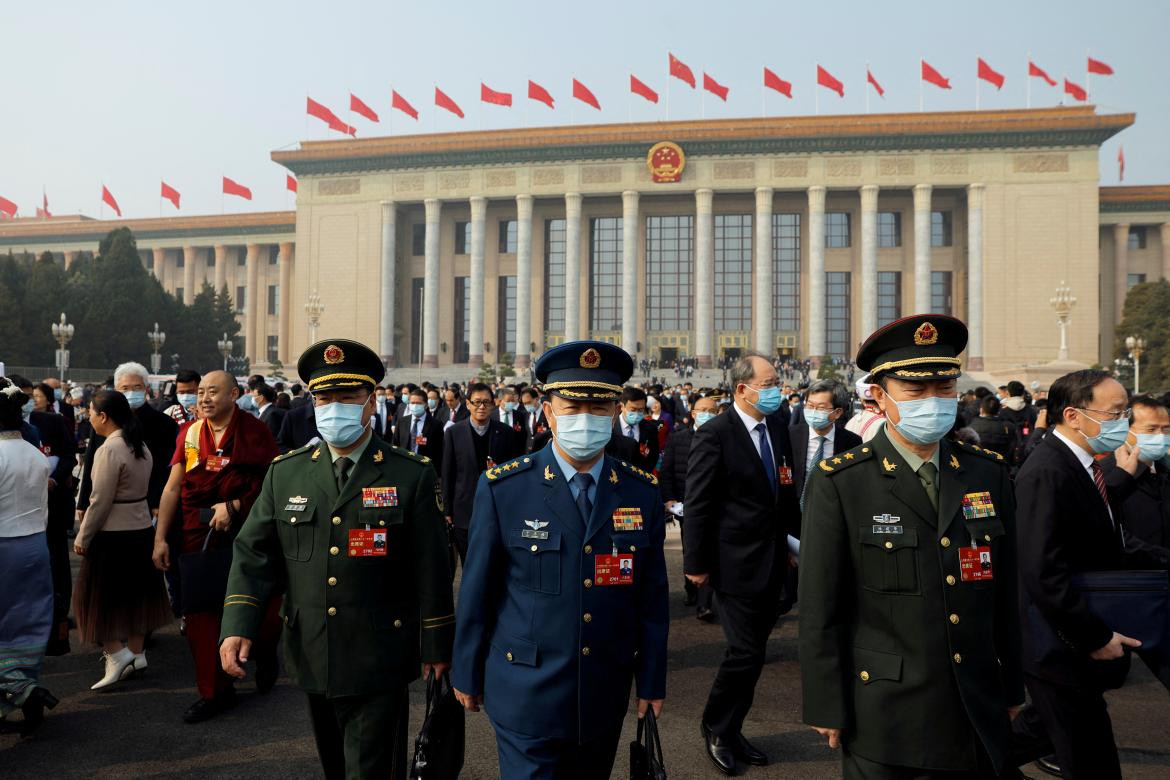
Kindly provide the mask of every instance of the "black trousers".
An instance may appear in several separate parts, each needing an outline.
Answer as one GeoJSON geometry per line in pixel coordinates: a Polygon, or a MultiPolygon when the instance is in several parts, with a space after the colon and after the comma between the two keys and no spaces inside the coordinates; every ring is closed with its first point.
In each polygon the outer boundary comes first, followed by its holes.
{"type": "Polygon", "coordinates": [[[738,596],[716,591],[718,615],[728,643],[724,658],[716,674],[703,714],[703,723],[717,736],[729,738],[741,732],[743,722],[752,705],[755,686],[763,669],[767,641],[778,617],[779,594],[776,588],[771,588],[762,594],[750,596],[738,596]]]}
{"type": "Polygon", "coordinates": [[[53,626],[49,637],[57,639],[59,624],[67,619],[72,597],[72,574],[70,560],[71,546],[67,534],[74,524],[75,506],[70,487],[60,486],[51,493],[48,504],[49,510],[46,531],[46,540],[49,550],[51,571],[54,595],[53,626]]]}
{"type": "Polygon", "coordinates": [[[1035,735],[1041,734],[1050,739],[1064,778],[1068,780],[1121,780],[1120,764],[1109,716],[1101,687],[1091,685],[1065,685],[1031,675],[1025,675],[1025,683],[1033,704],[1023,710],[1014,725],[1014,731],[1035,735]]]}
{"type": "MultiPolygon", "coordinates": [[[[465,563],[467,555],[469,535],[469,529],[455,526],[451,526],[450,531],[450,536],[452,544],[458,556],[461,567],[465,563]]],[[[454,564],[452,567],[452,574],[454,574],[454,564]]]]}
{"type": "Polygon", "coordinates": [[[394,780],[405,780],[407,769],[406,749],[408,718],[408,697],[406,687],[392,692],[351,697],[329,698],[321,694],[308,694],[310,715],[319,758],[327,780],[362,780],[366,778],[390,778],[394,780]]]}
{"type": "Polygon", "coordinates": [[[881,764],[851,753],[847,750],[842,751],[843,780],[991,780],[995,779],[1012,780],[1023,777],[1015,766],[1006,767],[1003,773],[996,773],[987,754],[980,746],[977,750],[977,768],[972,770],[936,770],[881,764]]]}

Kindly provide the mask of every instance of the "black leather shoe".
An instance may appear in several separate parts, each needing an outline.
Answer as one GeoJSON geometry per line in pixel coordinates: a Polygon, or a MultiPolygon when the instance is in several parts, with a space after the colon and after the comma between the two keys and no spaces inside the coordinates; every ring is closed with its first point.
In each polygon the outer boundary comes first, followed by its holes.
{"type": "Polygon", "coordinates": [[[741,733],[730,740],[734,754],[739,759],[752,766],[766,766],[768,763],[768,758],[766,754],[751,744],[741,733]]]}
{"type": "Polygon", "coordinates": [[[714,623],[717,621],[717,617],[713,609],[707,608],[700,608],[697,612],[697,619],[706,623],[714,623]]]}
{"type": "Polygon", "coordinates": [[[713,734],[705,724],[701,724],[701,730],[705,743],[707,755],[715,767],[724,774],[730,776],[735,775],[737,771],[735,756],[729,744],[721,738],[713,734]]]}
{"type": "Polygon", "coordinates": [[[256,658],[257,663],[255,675],[255,682],[259,693],[268,693],[275,686],[279,671],[279,667],[275,649],[260,653],[256,658]]]}
{"type": "Polygon", "coordinates": [[[1035,763],[1038,768],[1050,775],[1057,777],[1063,777],[1056,755],[1045,756],[1037,760],[1035,763]]]}
{"type": "Polygon", "coordinates": [[[184,714],[182,719],[189,724],[194,724],[206,721],[235,706],[236,702],[235,692],[229,695],[222,695],[212,699],[200,699],[190,706],[184,714]]]}
{"type": "Polygon", "coordinates": [[[59,700],[43,688],[36,687],[28,696],[22,708],[24,718],[20,728],[20,737],[25,738],[32,736],[44,722],[44,709],[54,709],[59,700]]]}

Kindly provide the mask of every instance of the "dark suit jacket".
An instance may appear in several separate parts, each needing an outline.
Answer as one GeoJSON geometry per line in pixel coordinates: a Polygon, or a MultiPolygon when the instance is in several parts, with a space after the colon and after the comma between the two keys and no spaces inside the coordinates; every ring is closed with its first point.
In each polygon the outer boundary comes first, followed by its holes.
{"type": "MultiPolygon", "coordinates": [[[[792,465],[794,474],[795,490],[798,497],[802,494],[806,477],[806,462],[810,431],[808,424],[804,422],[802,414],[801,423],[788,429],[793,455],[792,465]]],[[[852,432],[847,430],[842,422],[838,421],[835,426],[833,445],[833,451],[825,456],[838,455],[862,444],[861,438],[852,432]]]]}
{"type": "MultiPolygon", "coordinates": [[[[695,434],[689,453],[686,487],[686,508],[684,570],[692,574],[709,573],[714,589],[738,596],[760,595],[781,585],[787,570],[786,535],[799,533],[799,498],[792,485],[780,485],[774,495],[761,459],[749,433],[734,408],[705,423],[695,434]]],[[[773,420],[768,421],[768,434],[775,463],[792,462],[791,447],[786,431],[773,420]]]]}
{"type": "MultiPolygon", "coordinates": [[[[170,472],[170,464],[177,442],[179,426],[169,415],[155,409],[147,403],[133,411],[142,426],[144,441],[152,456],[152,468],[148,494],[148,505],[153,510],[157,509],[170,472]]],[[[106,440],[95,434],[90,439],[83,465],[80,491],[77,504],[79,510],[87,510],[92,487],[90,475],[94,453],[106,440]]]]}
{"type": "MultiPolygon", "coordinates": [[[[453,520],[455,527],[468,529],[472,513],[476,487],[487,464],[476,461],[472,427],[468,419],[448,428],[444,435],[441,481],[443,491],[445,511],[453,520]]],[[[517,439],[512,429],[506,426],[494,416],[488,421],[488,455],[495,464],[501,464],[523,454],[517,447],[517,439]]]]}
{"type": "MultiPolygon", "coordinates": [[[[1119,509],[1122,524],[1126,531],[1127,539],[1132,537],[1146,544],[1170,549],[1170,476],[1162,464],[1157,464],[1158,471],[1151,471],[1149,467],[1142,466],[1135,478],[1135,489],[1125,500],[1114,504],[1115,511],[1119,509]]],[[[1114,456],[1110,455],[1100,462],[1106,475],[1107,483],[1116,479],[1111,472],[1117,469],[1114,456]]]]}
{"type": "MultiPolygon", "coordinates": [[[[452,420],[452,416],[450,408],[445,402],[440,404],[440,407],[436,410],[435,415],[438,420],[445,425],[447,422],[452,420]]],[[[470,412],[465,402],[461,401],[458,408],[454,416],[454,422],[457,423],[470,417],[470,412]]]]}
{"type": "Polygon", "coordinates": [[[40,449],[48,456],[55,456],[59,458],[58,466],[49,476],[58,484],[58,491],[65,491],[72,498],[72,470],[76,462],[76,444],[72,434],[68,431],[69,425],[63,416],[55,413],[32,411],[28,422],[40,433],[40,449]]]}
{"type": "Polygon", "coordinates": [[[524,433],[525,437],[525,452],[531,453],[543,449],[552,439],[551,427],[542,409],[538,408],[536,415],[529,415],[525,423],[524,433]]]}
{"type": "Polygon", "coordinates": [[[667,440],[663,458],[663,463],[658,475],[661,494],[664,502],[676,501],[685,503],[688,463],[689,455],[694,436],[694,428],[680,428],[675,430],[667,440]]]}
{"type": "MultiPolygon", "coordinates": [[[[443,451],[444,437],[443,424],[429,414],[424,416],[423,421],[422,437],[427,441],[419,445],[418,454],[430,458],[435,466],[441,467],[443,451]]],[[[396,446],[411,451],[411,433],[415,424],[413,419],[399,426],[391,442],[396,446]]]]}
{"type": "MultiPolygon", "coordinates": [[[[515,440],[514,446],[520,448],[521,453],[525,452],[527,436],[527,423],[528,413],[522,406],[512,413],[512,429],[515,440]]],[[[493,419],[503,422],[500,418],[501,413],[499,407],[493,411],[493,419]]]]}
{"type": "Polygon", "coordinates": [[[315,423],[314,408],[312,404],[306,404],[290,410],[285,416],[276,439],[282,454],[306,445],[311,439],[320,438],[315,423]]]}
{"type": "Polygon", "coordinates": [[[266,424],[274,439],[278,438],[284,418],[288,415],[288,411],[280,408],[273,404],[269,404],[259,418],[263,422],[266,424]]]}
{"type": "Polygon", "coordinates": [[[606,453],[650,473],[656,469],[660,452],[658,421],[642,420],[638,427],[640,439],[636,442],[623,434],[621,422],[615,422],[611,439],[606,448],[606,453]]]}

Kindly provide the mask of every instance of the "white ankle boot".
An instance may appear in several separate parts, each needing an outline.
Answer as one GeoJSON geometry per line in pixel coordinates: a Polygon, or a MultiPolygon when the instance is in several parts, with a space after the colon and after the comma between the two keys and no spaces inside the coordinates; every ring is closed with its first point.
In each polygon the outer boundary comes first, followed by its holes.
{"type": "Polygon", "coordinates": [[[130,665],[126,666],[119,679],[124,680],[128,679],[136,673],[141,672],[146,670],[148,666],[145,652],[134,655],[133,661],[130,665]]]}
{"type": "Polygon", "coordinates": [[[105,676],[92,686],[90,690],[98,690],[113,684],[119,680],[126,669],[135,662],[135,654],[124,646],[119,652],[111,654],[102,653],[105,664],[105,676]]]}

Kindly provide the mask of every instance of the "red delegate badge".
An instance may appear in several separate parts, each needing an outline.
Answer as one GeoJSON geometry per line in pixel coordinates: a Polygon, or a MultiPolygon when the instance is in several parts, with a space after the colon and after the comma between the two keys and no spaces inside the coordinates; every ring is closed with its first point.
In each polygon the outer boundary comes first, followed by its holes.
{"type": "Polygon", "coordinates": [[[349,557],[385,557],[387,553],[387,534],[386,530],[350,529],[348,551],[349,557]]]}
{"type": "Polygon", "coordinates": [[[599,586],[622,585],[633,585],[634,554],[624,554],[622,555],[597,555],[595,561],[595,570],[594,583],[599,586]]]}
{"type": "Polygon", "coordinates": [[[784,485],[790,485],[794,484],[793,471],[791,467],[785,465],[778,468],[778,476],[779,484],[784,485]]]}
{"type": "Polygon", "coordinates": [[[221,472],[230,462],[230,458],[216,455],[214,456],[209,456],[205,463],[205,469],[210,472],[221,472]]]}
{"type": "Polygon", "coordinates": [[[992,580],[993,576],[991,549],[988,545],[976,547],[964,546],[959,549],[961,579],[965,582],[992,580]]]}

